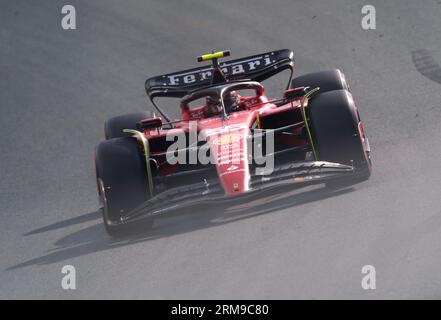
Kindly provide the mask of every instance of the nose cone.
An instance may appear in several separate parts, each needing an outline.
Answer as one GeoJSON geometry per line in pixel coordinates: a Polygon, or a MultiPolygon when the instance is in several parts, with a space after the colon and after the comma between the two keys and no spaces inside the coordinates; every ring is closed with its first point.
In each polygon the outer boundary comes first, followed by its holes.
{"type": "Polygon", "coordinates": [[[247,152],[247,132],[240,132],[235,133],[219,134],[213,140],[211,144],[211,151],[214,156],[219,179],[224,191],[227,195],[234,196],[239,195],[249,190],[249,173],[247,152]]]}
{"type": "Polygon", "coordinates": [[[224,190],[225,194],[232,196],[236,196],[248,191],[249,189],[249,177],[248,173],[243,170],[237,170],[236,172],[226,173],[219,177],[224,190]]]}

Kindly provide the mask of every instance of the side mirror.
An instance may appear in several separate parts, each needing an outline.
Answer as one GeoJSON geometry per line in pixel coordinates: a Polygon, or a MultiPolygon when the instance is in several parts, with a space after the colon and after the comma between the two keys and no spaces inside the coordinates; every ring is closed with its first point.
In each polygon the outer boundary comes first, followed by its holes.
{"type": "Polygon", "coordinates": [[[297,88],[286,90],[284,94],[284,98],[289,101],[295,100],[303,96],[308,92],[309,88],[310,87],[297,87],[297,88]]]}
{"type": "Polygon", "coordinates": [[[141,131],[144,130],[149,130],[162,127],[163,124],[162,119],[161,117],[153,117],[155,118],[151,118],[142,120],[136,124],[137,129],[141,131]]]}

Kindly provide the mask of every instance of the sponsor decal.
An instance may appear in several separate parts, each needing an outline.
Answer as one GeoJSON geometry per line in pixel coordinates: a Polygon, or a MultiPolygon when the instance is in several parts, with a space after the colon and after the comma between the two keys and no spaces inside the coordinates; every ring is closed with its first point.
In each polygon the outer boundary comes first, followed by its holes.
{"type": "Polygon", "coordinates": [[[231,144],[236,143],[240,140],[241,136],[238,134],[224,134],[226,135],[222,135],[213,141],[213,144],[220,145],[227,145],[231,144]]]}
{"type": "Polygon", "coordinates": [[[251,135],[250,130],[247,125],[241,124],[237,124],[216,128],[197,131],[197,121],[190,121],[188,135],[182,130],[169,130],[166,135],[166,141],[172,142],[167,149],[166,158],[167,163],[171,165],[182,164],[207,164],[226,165],[226,169],[222,168],[222,173],[231,173],[247,169],[249,159],[253,159],[256,164],[256,175],[268,175],[272,173],[274,168],[274,134],[272,130],[265,130],[266,138],[264,142],[258,129],[253,130],[256,136],[252,144],[248,145],[246,138],[251,135]],[[205,143],[198,148],[188,148],[188,146],[197,146],[199,142],[205,143]],[[265,154],[263,151],[263,144],[265,144],[265,154]]]}
{"type": "MultiPolygon", "coordinates": [[[[220,66],[225,75],[238,75],[243,74],[254,71],[267,66],[275,62],[275,61],[271,59],[269,54],[245,60],[231,63],[224,63],[220,65],[220,66]]],[[[167,75],[164,85],[175,85],[190,84],[198,82],[205,81],[212,78],[212,71],[211,67],[205,69],[189,72],[171,75],[167,75]]]]}

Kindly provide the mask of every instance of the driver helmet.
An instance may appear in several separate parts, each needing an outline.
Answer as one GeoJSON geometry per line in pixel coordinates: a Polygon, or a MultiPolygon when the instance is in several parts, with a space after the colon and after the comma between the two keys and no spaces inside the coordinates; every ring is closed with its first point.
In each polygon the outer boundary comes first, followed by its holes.
{"type": "Polygon", "coordinates": [[[240,102],[240,98],[239,94],[235,91],[230,91],[232,92],[227,93],[224,98],[224,103],[227,114],[228,113],[236,111],[239,107],[240,102]]]}

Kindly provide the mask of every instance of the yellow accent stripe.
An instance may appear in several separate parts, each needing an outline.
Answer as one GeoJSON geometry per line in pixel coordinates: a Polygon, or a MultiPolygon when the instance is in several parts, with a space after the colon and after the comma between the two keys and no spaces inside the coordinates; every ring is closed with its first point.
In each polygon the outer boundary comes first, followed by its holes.
{"type": "Polygon", "coordinates": [[[224,51],[218,51],[220,52],[210,53],[212,54],[207,54],[200,56],[200,60],[202,61],[211,60],[211,59],[224,57],[224,51]]]}
{"type": "Polygon", "coordinates": [[[256,120],[258,129],[261,129],[260,115],[258,112],[256,120]]]}
{"type": "Polygon", "coordinates": [[[149,157],[149,144],[148,140],[144,135],[144,134],[136,130],[128,129],[123,129],[123,132],[126,133],[130,134],[134,136],[141,142],[143,146],[146,165],[147,173],[148,187],[148,191],[151,197],[153,196],[153,182],[150,164],[149,157]]]}
{"type": "Polygon", "coordinates": [[[305,102],[314,94],[320,90],[320,88],[316,87],[305,94],[301,102],[301,106],[300,106],[302,114],[308,136],[311,146],[315,162],[316,161],[318,160],[317,154],[311,133],[306,115],[305,106],[305,102]]]}

